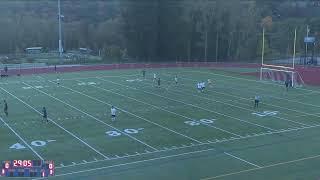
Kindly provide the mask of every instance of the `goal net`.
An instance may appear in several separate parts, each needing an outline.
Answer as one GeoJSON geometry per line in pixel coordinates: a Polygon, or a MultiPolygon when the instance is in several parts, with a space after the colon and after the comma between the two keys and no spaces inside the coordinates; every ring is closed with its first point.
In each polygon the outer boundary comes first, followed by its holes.
{"type": "Polygon", "coordinates": [[[282,84],[284,84],[286,80],[287,81],[292,84],[289,84],[294,87],[302,87],[304,84],[304,82],[299,72],[292,70],[283,69],[279,69],[271,68],[261,67],[260,78],[260,80],[267,82],[272,82],[282,84]]]}

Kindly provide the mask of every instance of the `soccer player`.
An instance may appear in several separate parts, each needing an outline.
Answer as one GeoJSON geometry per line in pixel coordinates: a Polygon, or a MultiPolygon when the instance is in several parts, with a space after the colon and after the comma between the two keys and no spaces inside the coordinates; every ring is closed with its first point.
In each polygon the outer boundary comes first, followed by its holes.
{"type": "Polygon", "coordinates": [[[143,78],[145,79],[146,71],[144,68],[142,71],[143,78]]]}
{"type": "Polygon", "coordinates": [[[198,81],[197,86],[198,92],[201,92],[201,83],[199,82],[198,81]]]}
{"type": "Polygon", "coordinates": [[[4,112],[6,116],[7,118],[8,116],[8,106],[6,100],[4,100],[4,112]]]}
{"type": "Polygon", "coordinates": [[[158,87],[159,89],[160,87],[160,79],[159,77],[157,81],[158,87]]]}
{"type": "Polygon", "coordinates": [[[286,80],[285,83],[287,93],[288,92],[289,84],[289,80],[286,80]]]}
{"type": "Polygon", "coordinates": [[[259,103],[260,99],[260,96],[256,95],[254,101],[254,108],[258,108],[259,103]]]}
{"type": "Polygon", "coordinates": [[[175,81],[176,86],[178,83],[178,79],[177,74],[174,79],[175,81]]]}
{"type": "Polygon", "coordinates": [[[58,75],[57,79],[56,83],[57,81],[57,85],[60,85],[60,79],[58,75]]]}
{"type": "Polygon", "coordinates": [[[116,111],[117,111],[113,105],[111,108],[111,120],[114,121],[115,121],[116,117],[116,111]]]}
{"type": "Polygon", "coordinates": [[[155,83],[157,81],[157,77],[155,73],[153,75],[153,82],[155,83]]]}
{"type": "Polygon", "coordinates": [[[45,121],[48,123],[47,115],[47,111],[45,107],[44,106],[42,110],[43,116],[43,121],[47,120],[45,121]]]}
{"type": "Polygon", "coordinates": [[[212,83],[211,79],[208,79],[207,82],[209,87],[212,87],[212,83]]]}
{"type": "Polygon", "coordinates": [[[201,85],[201,91],[203,92],[205,89],[205,82],[202,82],[201,85]]]}

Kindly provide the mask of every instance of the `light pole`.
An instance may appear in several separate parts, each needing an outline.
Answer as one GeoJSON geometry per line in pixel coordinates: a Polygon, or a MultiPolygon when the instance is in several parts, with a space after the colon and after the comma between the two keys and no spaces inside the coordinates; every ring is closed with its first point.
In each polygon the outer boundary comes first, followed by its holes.
{"type": "Polygon", "coordinates": [[[61,5],[60,0],[58,0],[58,13],[59,29],[59,52],[60,62],[62,65],[62,55],[63,51],[62,42],[62,32],[61,17],[62,17],[61,12],[61,5]]]}

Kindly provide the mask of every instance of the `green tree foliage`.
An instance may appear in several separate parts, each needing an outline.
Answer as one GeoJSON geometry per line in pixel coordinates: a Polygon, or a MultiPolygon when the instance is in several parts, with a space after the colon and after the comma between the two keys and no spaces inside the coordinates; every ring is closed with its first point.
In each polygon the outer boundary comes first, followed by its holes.
{"type": "MultiPolygon", "coordinates": [[[[303,39],[306,33],[306,24],[311,25],[310,35],[320,38],[320,14],[319,7],[312,6],[312,1],[291,0],[186,0],[73,0],[62,0],[63,24],[63,39],[65,49],[70,50],[84,47],[92,49],[96,52],[100,51],[103,56],[119,59],[123,57],[130,58],[143,61],[193,61],[197,60],[220,61],[253,61],[261,58],[262,28],[266,28],[265,58],[280,58],[288,57],[292,54],[294,29],[296,28],[298,33],[297,52],[302,55],[304,51],[303,39]]],[[[0,5],[0,54],[21,53],[26,47],[41,46],[49,50],[56,50],[58,45],[57,4],[56,0],[1,0],[0,5]]]]}

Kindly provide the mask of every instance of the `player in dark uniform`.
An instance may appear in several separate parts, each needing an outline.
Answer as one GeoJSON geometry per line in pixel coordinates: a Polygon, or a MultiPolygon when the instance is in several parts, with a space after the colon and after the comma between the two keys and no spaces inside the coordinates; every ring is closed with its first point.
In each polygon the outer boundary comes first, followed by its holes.
{"type": "Polygon", "coordinates": [[[160,79],[159,77],[157,81],[158,87],[159,89],[160,87],[160,79]]]}
{"type": "Polygon", "coordinates": [[[143,78],[145,79],[146,71],[144,68],[142,71],[143,78]]]}
{"type": "Polygon", "coordinates": [[[254,101],[254,108],[258,108],[259,103],[260,99],[260,96],[256,95],[254,101]]]}
{"type": "Polygon", "coordinates": [[[4,112],[7,117],[8,117],[8,106],[6,100],[4,100],[4,112]]]}
{"type": "Polygon", "coordinates": [[[43,120],[46,120],[48,124],[47,113],[46,108],[44,106],[42,110],[43,114],[43,120]]]}
{"type": "Polygon", "coordinates": [[[285,81],[286,91],[288,91],[290,81],[288,80],[285,81]]]}

